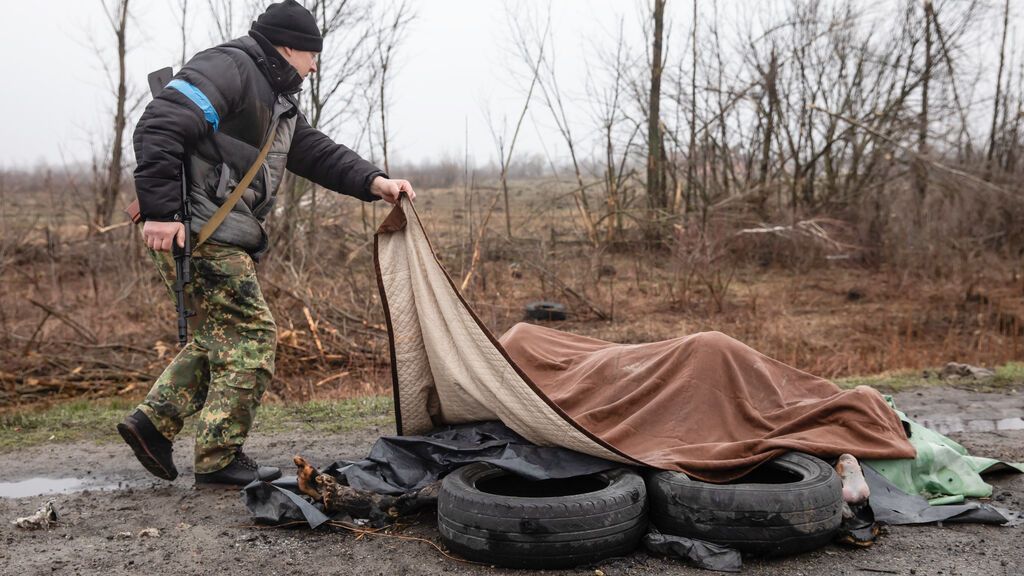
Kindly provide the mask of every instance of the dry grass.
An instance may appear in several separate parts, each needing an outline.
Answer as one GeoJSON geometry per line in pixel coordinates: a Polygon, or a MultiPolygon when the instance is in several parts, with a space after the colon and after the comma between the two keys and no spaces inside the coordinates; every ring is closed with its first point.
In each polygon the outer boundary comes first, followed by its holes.
{"type": "MultiPolygon", "coordinates": [[[[0,410],[0,453],[22,449],[34,445],[75,441],[88,441],[105,443],[122,441],[115,428],[143,397],[137,393],[123,397],[105,398],[92,400],[78,399],[27,408],[0,410]]],[[[262,404],[252,430],[256,433],[268,434],[299,429],[311,430],[323,435],[334,434],[369,426],[384,426],[394,421],[391,398],[386,396],[362,396],[341,400],[317,400],[295,403],[276,402],[262,404]]],[[[186,418],[182,435],[194,435],[197,416],[186,418]]]]}
{"type": "MultiPolygon", "coordinates": [[[[911,269],[857,264],[857,260],[827,260],[828,250],[798,238],[733,242],[735,228],[747,225],[739,215],[721,224],[719,235],[704,245],[687,243],[688,229],[677,226],[678,237],[660,247],[624,241],[595,249],[577,225],[569,186],[549,181],[517,181],[511,200],[512,239],[506,236],[500,202],[481,245],[482,259],[465,296],[497,335],[522,319],[522,306],[537,299],[565,302],[571,317],[558,328],[617,342],[643,342],[717,329],[796,367],[832,378],[938,366],[950,360],[990,366],[1024,358],[1024,287],[1019,261],[996,260],[978,266],[990,254],[935,279],[911,269]],[[780,266],[780,255],[790,254],[791,265],[780,266]]],[[[0,405],[36,402],[57,396],[89,397],[134,394],[147,388],[174,352],[174,311],[133,230],[126,226],[92,238],[69,202],[48,191],[22,194],[19,205],[4,199],[0,262],[5,285],[0,299],[0,405]],[[71,206],[53,214],[49,206],[71,206]]],[[[372,264],[372,230],[387,208],[334,197],[320,200],[314,234],[307,219],[289,245],[282,237],[259,268],[264,290],[279,325],[278,371],[269,397],[289,400],[334,399],[385,393],[390,389],[387,343],[372,264]]],[[[469,194],[464,189],[422,190],[416,206],[442,262],[458,283],[469,270],[474,240],[496,188],[478,188],[469,194]]]]}

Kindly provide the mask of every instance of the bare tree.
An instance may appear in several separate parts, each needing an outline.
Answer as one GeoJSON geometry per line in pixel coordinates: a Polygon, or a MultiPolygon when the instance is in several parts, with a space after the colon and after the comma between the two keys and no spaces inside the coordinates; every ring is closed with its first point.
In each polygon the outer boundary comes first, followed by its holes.
{"type": "Polygon", "coordinates": [[[923,0],[925,40],[924,67],[921,84],[921,105],[918,123],[918,158],[915,164],[915,187],[918,197],[918,218],[920,219],[928,187],[927,178],[928,177],[926,164],[923,159],[928,153],[929,97],[929,90],[933,73],[932,26],[934,15],[932,0],[923,0]]]}
{"type": "Polygon", "coordinates": [[[374,50],[378,75],[379,98],[378,99],[380,124],[380,143],[385,171],[389,171],[388,141],[389,137],[387,119],[388,99],[387,88],[393,68],[393,60],[395,53],[401,42],[408,25],[412,22],[415,16],[408,4],[408,0],[402,0],[396,5],[392,4],[383,12],[380,19],[386,24],[378,29],[374,45],[374,50]]]}
{"type": "MultiPolygon", "coordinates": [[[[371,49],[367,48],[372,29],[369,4],[354,0],[318,0],[309,7],[325,40],[324,50],[317,55],[317,73],[310,75],[308,82],[309,89],[300,93],[300,102],[311,125],[321,130],[339,126],[359,111],[356,101],[360,93],[357,87],[375,82],[375,70],[372,64],[371,49]]],[[[307,245],[315,242],[318,233],[321,210],[317,186],[289,173],[282,185],[282,192],[285,197],[283,205],[283,220],[277,233],[281,235],[285,249],[292,256],[296,255],[290,250],[299,246],[295,241],[295,234],[301,226],[300,219],[307,224],[305,239],[307,245]]]]}
{"type": "Polygon", "coordinates": [[[207,4],[215,27],[215,41],[226,42],[234,37],[236,16],[235,9],[235,2],[232,0],[207,0],[207,4]]]}
{"type": "Polygon", "coordinates": [[[689,210],[692,206],[692,193],[696,186],[695,169],[695,160],[694,155],[697,148],[697,80],[698,56],[698,18],[699,14],[697,0],[693,0],[692,10],[693,18],[691,41],[692,54],[690,87],[691,91],[690,96],[689,139],[687,154],[686,181],[686,209],[689,210]]]}
{"type": "Polygon", "coordinates": [[[503,121],[500,133],[488,111],[488,123],[497,151],[501,169],[500,174],[501,187],[492,199],[485,216],[478,229],[477,237],[475,238],[469,267],[460,286],[460,290],[464,291],[469,287],[474,275],[481,256],[482,243],[486,234],[489,220],[499,199],[503,197],[505,201],[506,223],[506,236],[511,239],[511,226],[509,213],[508,192],[508,173],[517,140],[532,99],[534,90],[537,84],[544,45],[542,44],[541,49],[533,66],[533,76],[511,138],[506,147],[505,125],[503,121]]]}
{"type": "Polygon", "coordinates": [[[664,15],[666,0],[653,0],[652,18],[653,24],[653,32],[651,40],[650,85],[648,96],[647,123],[647,192],[649,208],[653,211],[664,210],[668,207],[665,185],[665,168],[663,160],[663,147],[662,128],[660,111],[662,74],[664,69],[663,51],[664,31],[664,15]]]}
{"type": "Polygon", "coordinates": [[[539,88],[547,108],[568,149],[576,182],[573,196],[580,218],[589,241],[596,246],[599,242],[599,235],[592,216],[578,153],[578,145],[574,137],[564,98],[558,82],[555,66],[553,47],[548,49],[545,56],[545,46],[551,41],[550,12],[545,20],[542,30],[530,23],[525,23],[510,12],[510,18],[513,24],[513,39],[520,56],[529,69],[539,88]]]}
{"type": "Polygon", "coordinates": [[[187,60],[187,41],[188,19],[188,14],[189,0],[177,0],[177,5],[180,16],[180,29],[181,51],[179,63],[179,66],[184,66],[187,60]]]}
{"type": "Polygon", "coordinates": [[[357,82],[366,82],[375,77],[372,70],[360,76],[371,64],[370,50],[365,47],[369,42],[374,30],[372,13],[368,4],[350,0],[317,0],[311,7],[325,41],[325,50],[317,55],[317,73],[310,76],[308,93],[309,105],[309,121],[312,126],[324,129],[355,113],[351,111],[357,92],[351,89],[357,82]]]}
{"type": "Polygon", "coordinates": [[[1006,0],[1003,12],[1003,24],[1002,37],[1000,45],[999,60],[996,81],[995,96],[993,102],[993,110],[989,144],[986,159],[986,180],[991,178],[993,158],[995,154],[997,135],[997,127],[1000,111],[1000,102],[1002,95],[1002,84],[1006,51],[1006,41],[1009,24],[1010,2],[1006,0]]]}
{"type": "Polygon", "coordinates": [[[129,0],[117,0],[112,5],[103,0],[102,5],[109,24],[117,40],[118,81],[116,87],[116,101],[113,122],[112,142],[109,153],[109,160],[106,165],[106,173],[98,189],[95,207],[95,225],[100,228],[111,225],[121,188],[123,165],[123,140],[126,123],[127,92],[125,59],[126,53],[126,30],[129,12],[129,0]]]}
{"type": "Polygon", "coordinates": [[[250,23],[263,9],[266,1],[260,0],[207,0],[207,5],[214,24],[214,42],[226,42],[244,33],[250,23]]]}
{"type": "Polygon", "coordinates": [[[598,147],[601,152],[599,163],[605,195],[605,212],[594,224],[604,224],[604,243],[614,243],[624,231],[625,212],[630,200],[627,196],[627,180],[634,171],[628,164],[633,154],[634,144],[642,129],[642,122],[631,120],[623,109],[625,104],[629,70],[631,63],[622,23],[620,19],[613,52],[601,53],[601,68],[605,75],[606,85],[600,86],[593,73],[588,80],[588,93],[594,95],[593,116],[598,125],[600,137],[598,147]]]}

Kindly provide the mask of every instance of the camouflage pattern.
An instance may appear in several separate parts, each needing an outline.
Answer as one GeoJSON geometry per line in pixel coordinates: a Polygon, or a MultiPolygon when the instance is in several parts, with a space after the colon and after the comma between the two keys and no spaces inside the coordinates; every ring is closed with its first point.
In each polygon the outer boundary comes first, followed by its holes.
{"type": "MultiPolygon", "coordinates": [[[[196,315],[189,320],[190,341],[177,355],[159,377],[139,408],[165,437],[172,440],[182,428],[184,418],[199,412],[195,445],[195,473],[215,472],[230,464],[249,432],[262,396],[273,376],[276,345],[276,326],[260,289],[251,257],[239,247],[205,244],[196,250],[192,258],[193,281],[189,286],[188,306],[196,315]]],[[[173,285],[176,269],[171,253],[149,251],[174,303],[173,285]]]]}

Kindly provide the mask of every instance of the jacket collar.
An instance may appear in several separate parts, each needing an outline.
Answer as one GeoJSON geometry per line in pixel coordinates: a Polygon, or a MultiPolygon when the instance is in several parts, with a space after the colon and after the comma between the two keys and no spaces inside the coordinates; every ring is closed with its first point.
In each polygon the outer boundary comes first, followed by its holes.
{"type": "Polygon", "coordinates": [[[258,47],[255,54],[249,51],[258,66],[267,78],[276,93],[283,94],[295,94],[301,90],[303,80],[295,69],[261,33],[251,30],[248,35],[257,42],[258,47]]]}

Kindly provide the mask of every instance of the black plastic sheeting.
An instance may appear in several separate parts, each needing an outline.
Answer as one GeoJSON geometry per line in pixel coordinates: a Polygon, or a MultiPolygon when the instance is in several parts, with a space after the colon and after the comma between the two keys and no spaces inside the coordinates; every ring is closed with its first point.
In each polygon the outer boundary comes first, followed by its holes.
{"type": "Polygon", "coordinates": [[[837,543],[855,547],[867,547],[873,544],[878,535],[879,531],[873,511],[867,501],[851,505],[844,503],[843,519],[835,541],[837,543]]]}
{"type": "Polygon", "coordinates": [[[532,444],[498,421],[454,426],[422,436],[382,437],[375,443],[366,459],[356,462],[338,461],[323,471],[346,479],[348,485],[356,489],[391,495],[400,495],[423,487],[436,481],[456,468],[469,463],[486,462],[530,480],[560,479],[596,473],[622,465],[560,447],[541,447],[532,444]]]}
{"type": "Polygon", "coordinates": [[[321,505],[311,504],[302,496],[297,493],[297,485],[295,476],[281,478],[271,483],[256,480],[242,489],[245,504],[256,522],[265,524],[280,525],[305,521],[310,527],[315,529],[332,518],[324,513],[321,505]]]}
{"type": "MultiPolygon", "coordinates": [[[[532,444],[499,422],[484,422],[449,427],[421,436],[396,436],[382,437],[377,440],[366,459],[354,462],[338,461],[322,470],[354,489],[396,496],[418,490],[437,481],[455,468],[475,462],[486,462],[531,480],[559,479],[591,474],[622,466],[616,463],[559,447],[540,447],[532,444]]],[[[271,483],[255,482],[242,489],[245,504],[255,521],[270,524],[284,524],[305,520],[312,529],[339,517],[326,515],[321,506],[312,504],[297,492],[296,478],[292,475],[271,483]]]]}
{"type": "Polygon", "coordinates": [[[740,552],[733,548],[704,541],[680,536],[662,534],[652,526],[644,537],[643,542],[647,550],[654,554],[684,561],[696,567],[714,571],[731,572],[739,572],[742,567],[742,560],[740,552]]]}
{"type": "Polygon", "coordinates": [[[931,506],[926,499],[918,495],[907,494],[869,466],[862,466],[864,474],[870,490],[869,502],[878,523],[896,525],[924,524],[938,522],[998,524],[1016,525],[1023,522],[1020,513],[981,502],[970,502],[963,504],[931,506]]]}

